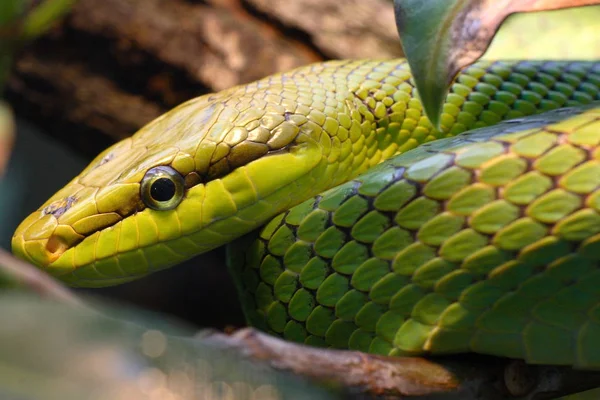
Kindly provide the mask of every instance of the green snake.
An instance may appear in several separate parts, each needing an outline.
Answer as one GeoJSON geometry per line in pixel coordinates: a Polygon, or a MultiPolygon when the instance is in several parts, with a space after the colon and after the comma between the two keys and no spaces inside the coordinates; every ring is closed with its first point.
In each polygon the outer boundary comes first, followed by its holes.
{"type": "Polygon", "coordinates": [[[249,323],[283,338],[312,345],[390,355],[439,354],[473,352],[523,359],[532,363],[572,365],[581,368],[600,368],[600,103],[600,63],[500,61],[476,63],[459,74],[448,95],[438,131],[425,116],[405,60],[334,61],[314,64],[186,102],[143,127],[139,132],[105,150],[79,175],[21,223],[12,240],[13,252],[72,286],[101,287],[134,280],[230,242],[228,259],[249,323]]]}

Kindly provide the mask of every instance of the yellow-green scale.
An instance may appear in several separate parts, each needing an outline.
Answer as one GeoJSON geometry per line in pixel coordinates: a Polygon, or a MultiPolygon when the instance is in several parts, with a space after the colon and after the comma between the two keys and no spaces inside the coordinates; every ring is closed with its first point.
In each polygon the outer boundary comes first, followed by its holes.
{"type": "MultiPolygon", "coordinates": [[[[339,61],[317,64],[267,78],[228,93],[226,103],[249,97],[249,108],[266,110],[261,118],[276,121],[270,126],[260,126],[271,130],[272,139],[281,133],[275,127],[280,119],[297,126],[298,134],[288,148],[297,155],[308,147],[306,156],[287,159],[283,162],[302,160],[301,166],[290,165],[287,179],[282,179],[280,169],[262,170],[260,177],[250,174],[249,179],[257,186],[265,185],[266,189],[258,191],[258,198],[266,199],[269,191],[276,190],[276,196],[246,207],[235,200],[236,208],[214,218],[215,222],[198,237],[191,238],[195,243],[210,242],[207,231],[215,232],[215,246],[224,236],[232,238],[240,234],[239,226],[231,223],[227,217],[237,210],[235,218],[249,222],[245,232],[258,222],[267,221],[274,211],[286,209],[304,199],[349,180],[395,154],[410,150],[421,144],[478,127],[494,124],[503,119],[515,118],[573,104],[588,103],[600,97],[600,71],[595,63],[541,62],[481,62],[467,69],[452,87],[442,117],[442,131],[435,130],[424,115],[409,73],[408,66],[403,60],[385,61],[339,61]]],[[[226,197],[228,190],[226,186],[220,195],[214,197],[226,197]]]]}
{"type": "Polygon", "coordinates": [[[600,109],[591,107],[586,111],[563,110],[524,121],[521,126],[508,122],[455,138],[441,140],[392,158],[355,179],[295,207],[277,217],[258,232],[258,239],[250,235],[230,248],[230,266],[238,284],[249,323],[287,339],[315,345],[395,355],[404,354],[474,352],[524,359],[533,363],[572,365],[587,368],[600,368],[598,337],[600,326],[600,109]]]}
{"type": "MultiPolygon", "coordinates": [[[[594,63],[546,62],[481,62],[465,70],[452,86],[441,119],[441,131],[434,129],[424,115],[405,60],[362,61],[339,61],[317,64],[267,78],[243,87],[243,91],[250,99],[249,106],[268,111],[263,117],[269,116],[274,120],[285,119],[298,127],[300,133],[296,140],[311,140],[318,144],[324,158],[322,165],[312,173],[319,188],[334,186],[359,174],[394,154],[401,153],[414,148],[420,144],[475,128],[494,124],[504,119],[510,119],[571,105],[588,103],[599,98],[600,71],[594,63]]],[[[236,90],[231,97],[235,100],[241,90],[236,90]]],[[[270,133],[275,137],[281,134],[281,130],[270,133]]],[[[276,124],[263,127],[271,130],[276,124]]]]}

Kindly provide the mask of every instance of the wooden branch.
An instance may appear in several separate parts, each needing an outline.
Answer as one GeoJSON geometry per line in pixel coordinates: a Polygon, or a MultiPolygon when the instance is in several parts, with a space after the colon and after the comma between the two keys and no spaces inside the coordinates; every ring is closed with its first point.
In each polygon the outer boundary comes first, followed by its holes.
{"type": "Polygon", "coordinates": [[[473,355],[457,355],[449,357],[427,359],[415,357],[384,357],[357,352],[315,348],[284,341],[247,327],[229,336],[211,331],[200,333],[199,340],[203,343],[220,348],[231,349],[251,359],[266,362],[273,368],[286,371],[337,387],[347,388],[352,393],[375,397],[398,398],[417,397],[421,399],[455,400],[550,399],[600,386],[600,372],[578,371],[565,367],[527,365],[520,361],[473,355]]]}

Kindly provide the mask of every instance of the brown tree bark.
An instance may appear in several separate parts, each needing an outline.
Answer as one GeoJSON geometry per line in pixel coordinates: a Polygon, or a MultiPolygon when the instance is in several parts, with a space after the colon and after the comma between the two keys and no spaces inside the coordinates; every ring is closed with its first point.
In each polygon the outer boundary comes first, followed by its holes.
{"type": "Polygon", "coordinates": [[[402,54],[394,22],[392,2],[388,0],[206,0],[79,0],[69,17],[55,29],[23,50],[17,58],[8,85],[7,97],[17,114],[39,124],[45,131],[90,157],[96,154],[110,143],[130,135],[147,122],[187,99],[257,79],[270,74],[313,62],[335,58],[396,57],[402,54]]]}

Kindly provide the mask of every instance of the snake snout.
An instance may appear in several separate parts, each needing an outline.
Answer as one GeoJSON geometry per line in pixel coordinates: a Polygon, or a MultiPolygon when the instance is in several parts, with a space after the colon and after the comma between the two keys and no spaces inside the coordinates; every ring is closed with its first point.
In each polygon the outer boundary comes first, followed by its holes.
{"type": "Polygon", "coordinates": [[[49,239],[28,240],[30,241],[23,240],[23,237],[14,236],[12,242],[12,250],[15,255],[32,263],[40,267],[46,267],[60,257],[70,247],[63,238],[53,234],[49,239]]]}
{"type": "Polygon", "coordinates": [[[50,215],[36,218],[36,215],[30,215],[18,228],[12,238],[12,250],[15,255],[34,264],[39,267],[45,267],[58,258],[66,249],[64,245],[64,241],[58,238],[53,233],[56,227],[56,219],[50,215]]]}
{"type": "Polygon", "coordinates": [[[73,206],[77,200],[70,196],[53,202],[28,216],[19,226],[12,237],[12,250],[15,255],[41,268],[46,268],[61,257],[68,250],[84,239],[85,235],[78,232],[74,229],[71,223],[66,223],[62,220],[76,220],[89,219],[88,213],[77,210],[73,206]]]}

